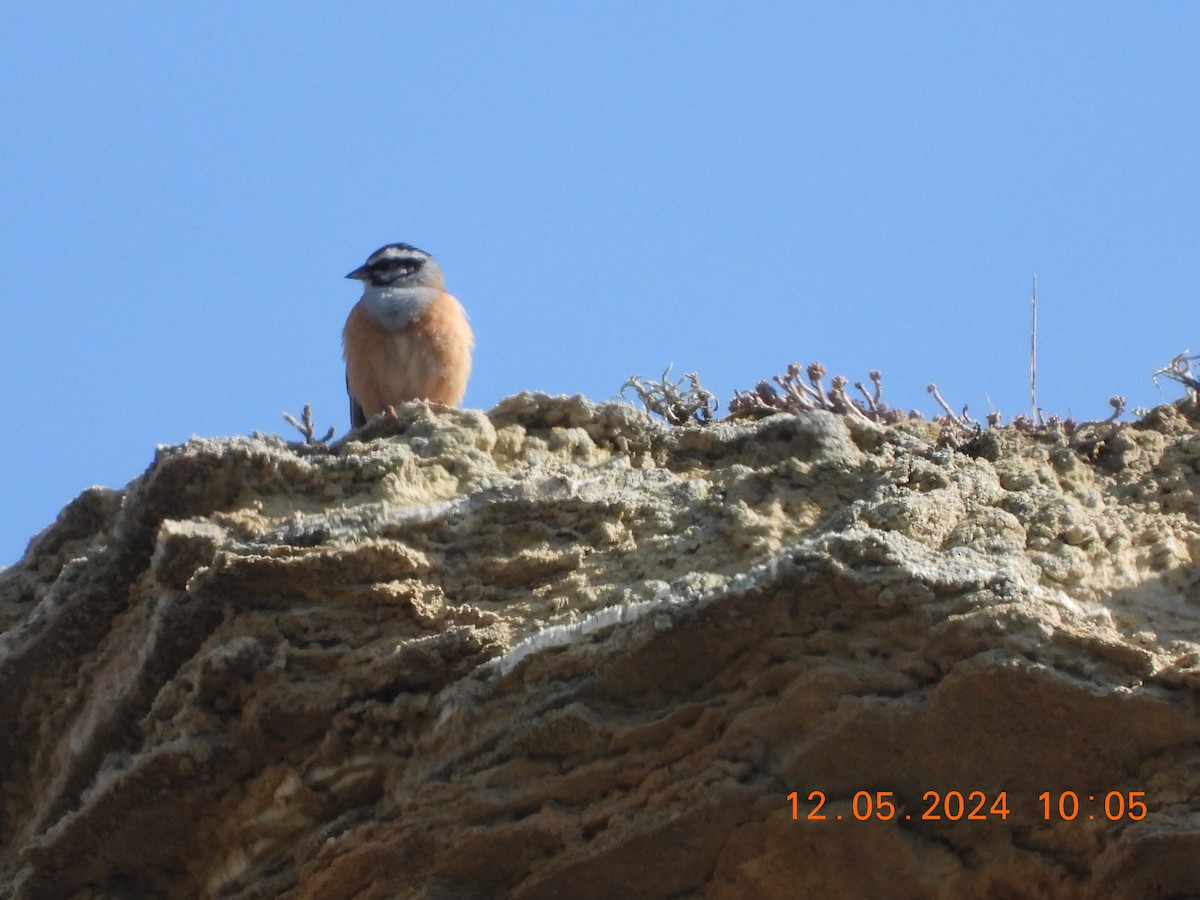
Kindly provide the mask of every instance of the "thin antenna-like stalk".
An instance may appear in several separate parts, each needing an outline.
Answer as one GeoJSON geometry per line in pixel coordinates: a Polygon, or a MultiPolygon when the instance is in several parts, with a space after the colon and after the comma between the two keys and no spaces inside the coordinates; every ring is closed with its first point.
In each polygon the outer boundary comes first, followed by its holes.
{"type": "Polygon", "coordinates": [[[1042,422],[1036,398],[1037,334],[1037,277],[1035,272],[1032,281],[1032,290],[1031,301],[1032,313],[1030,349],[1030,396],[1032,421],[1037,425],[1041,426],[1042,422]]]}

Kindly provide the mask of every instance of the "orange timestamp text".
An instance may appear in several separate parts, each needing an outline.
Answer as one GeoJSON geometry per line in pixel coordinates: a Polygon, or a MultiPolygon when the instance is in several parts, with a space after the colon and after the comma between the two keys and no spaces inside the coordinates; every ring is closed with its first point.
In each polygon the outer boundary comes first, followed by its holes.
{"type": "MultiPolygon", "coordinates": [[[[922,796],[924,807],[919,813],[905,813],[899,808],[893,791],[861,791],[853,794],[850,819],[857,820],[979,821],[1006,820],[1011,813],[1007,790],[990,795],[982,791],[926,791],[922,796]]],[[[1144,791],[1110,791],[1100,794],[1078,794],[1072,790],[1057,793],[1043,792],[1039,797],[1043,819],[1070,821],[1078,819],[1117,821],[1125,820],[1140,821],[1148,814],[1144,791]]],[[[807,808],[803,808],[800,792],[793,791],[786,796],[791,808],[791,819],[814,821],[843,820],[843,815],[823,812],[827,799],[823,791],[812,791],[807,796],[807,808]]]]}
{"type": "Polygon", "coordinates": [[[1077,819],[1117,821],[1126,820],[1139,821],[1145,819],[1148,813],[1144,791],[1114,791],[1081,794],[1069,790],[1055,794],[1048,792],[1041,793],[1038,798],[1042,805],[1042,815],[1045,820],[1055,819],[1066,821],[1072,821],[1077,819]]]}

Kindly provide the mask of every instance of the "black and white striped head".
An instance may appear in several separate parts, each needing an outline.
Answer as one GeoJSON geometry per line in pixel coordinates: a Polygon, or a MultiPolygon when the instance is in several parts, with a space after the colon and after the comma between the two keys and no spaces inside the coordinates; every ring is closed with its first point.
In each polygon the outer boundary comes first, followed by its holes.
{"type": "Polygon", "coordinates": [[[347,278],[363,281],[367,285],[377,287],[429,287],[442,288],[443,278],[440,268],[430,255],[415,247],[402,243],[393,243],[385,246],[371,254],[363,265],[348,274],[347,278]]]}

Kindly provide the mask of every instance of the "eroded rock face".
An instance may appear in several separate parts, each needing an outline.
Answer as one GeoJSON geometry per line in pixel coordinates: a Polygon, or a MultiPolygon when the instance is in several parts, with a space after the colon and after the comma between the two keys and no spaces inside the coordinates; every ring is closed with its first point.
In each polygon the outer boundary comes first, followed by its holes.
{"type": "Polygon", "coordinates": [[[624,405],[520,394],[488,413],[410,407],[334,448],[296,448],[276,439],[199,440],[161,450],[152,468],[123,491],[85,491],[0,579],[0,896],[27,898],[372,898],[1173,897],[1200,891],[1200,434],[1180,411],[1167,406],[1084,454],[1002,430],[995,462],[935,448],[926,425],[873,429],[825,413],[667,430],[624,405]]]}

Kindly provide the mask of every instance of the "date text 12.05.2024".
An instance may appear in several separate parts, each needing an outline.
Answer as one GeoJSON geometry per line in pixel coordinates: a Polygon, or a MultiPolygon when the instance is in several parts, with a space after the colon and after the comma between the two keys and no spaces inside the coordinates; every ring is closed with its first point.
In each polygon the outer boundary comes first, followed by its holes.
{"type": "MultiPolygon", "coordinates": [[[[930,790],[922,794],[923,808],[919,813],[905,813],[898,809],[894,791],[858,791],[853,795],[849,819],[860,821],[875,820],[972,821],[1006,820],[1011,813],[1006,790],[990,795],[981,791],[962,792],[955,790],[942,792],[930,790]]],[[[1044,820],[1072,821],[1076,819],[1110,821],[1140,821],[1148,814],[1144,791],[1110,791],[1102,793],[1080,793],[1073,791],[1044,792],[1038,796],[1040,814],[1044,820]]],[[[811,791],[805,805],[798,791],[787,794],[793,820],[824,821],[844,819],[843,815],[823,812],[827,799],[823,791],[811,791]]]]}

